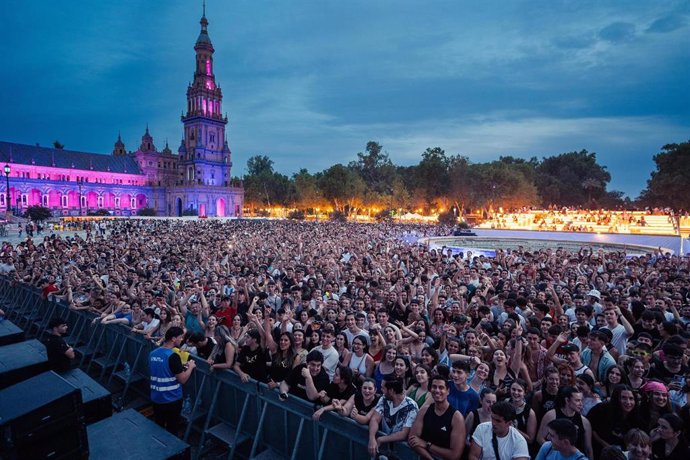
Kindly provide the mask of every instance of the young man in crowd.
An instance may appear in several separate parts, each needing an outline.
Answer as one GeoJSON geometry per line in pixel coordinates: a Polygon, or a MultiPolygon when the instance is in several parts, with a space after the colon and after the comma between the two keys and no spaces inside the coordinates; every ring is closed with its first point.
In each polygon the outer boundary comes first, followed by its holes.
{"type": "Polygon", "coordinates": [[[424,405],[419,411],[410,432],[408,443],[420,457],[430,460],[437,458],[447,460],[460,459],[465,443],[465,425],[464,418],[461,413],[450,405],[448,401],[449,384],[442,376],[432,376],[429,386],[433,401],[432,405],[424,405]]]}

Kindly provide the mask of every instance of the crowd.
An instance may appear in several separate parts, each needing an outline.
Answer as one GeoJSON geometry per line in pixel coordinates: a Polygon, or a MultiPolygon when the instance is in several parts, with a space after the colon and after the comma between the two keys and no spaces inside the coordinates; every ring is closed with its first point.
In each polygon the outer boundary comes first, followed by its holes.
{"type": "Polygon", "coordinates": [[[479,227],[484,228],[499,229],[578,232],[635,233],[644,233],[673,234],[677,233],[677,218],[673,211],[668,209],[662,210],[658,209],[642,211],[596,210],[562,208],[540,209],[523,209],[505,212],[500,210],[486,215],[479,227]],[[652,229],[647,221],[651,219],[655,221],[652,229]],[[658,216],[663,216],[659,221],[658,216]]]}
{"type": "Polygon", "coordinates": [[[431,250],[410,242],[412,237],[449,233],[439,226],[248,221],[122,221],[108,222],[107,236],[90,232],[85,239],[51,237],[3,246],[0,271],[41,288],[44,296],[62,296],[73,308],[97,312],[94,322],[118,323],[163,345],[152,364],[161,379],[188,378],[191,369],[178,366],[176,354],[164,350],[179,348],[207,361],[213,370],[236,372],[245,383],[252,379],[265,382],[283,398],[302,398],[315,403],[314,420],[330,411],[369,427],[369,450],[373,456],[389,443],[405,441],[423,458],[509,459],[513,458],[564,459],[674,459],[687,457],[690,431],[688,326],[690,319],[688,258],[655,253],[641,258],[583,248],[574,253],[562,249],[497,251],[495,258],[431,250]],[[166,355],[171,365],[159,367],[166,355]]]}

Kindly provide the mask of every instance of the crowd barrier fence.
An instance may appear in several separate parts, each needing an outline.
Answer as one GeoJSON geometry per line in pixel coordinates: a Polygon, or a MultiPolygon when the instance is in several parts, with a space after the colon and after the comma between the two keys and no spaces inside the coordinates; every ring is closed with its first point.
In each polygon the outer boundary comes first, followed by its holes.
{"type": "MultiPolygon", "coordinates": [[[[184,388],[183,416],[187,423],[184,438],[185,442],[196,441],[195,458],[202,456],[210,437],[228,446],[228,459],[235,458],[238,446],[250,447],[249,458],[321,459],[326,458],[368,458],[368,427],[333,413],[325,413],[318,422],[313,420],[314,404],[292,396],[285,401],[279,399],[278,391],[270,389],[263,383],[252,380],[244,384],[235,372],[228,370],[212,370],[207,362],[193,356],[197,366],[184,388]]],[[[39,289],[5,278],[0,278],[0,302],[5,310],[8,318],[28,332],[35,331],[37,338],[43,338],[48,324],[53,317],[63,318],[68,324],[67,342],[75,349],[78,365],[110,388],[118,382],[121,388],[119,396],[113,400],[116,410],[122,410],[134,397],[148,398],[148,355],[157,345],[122,325],[104,325],[96,320],[97,316],[90,312],[70,309],[63,301],[44,300],[39,289]]],[[[397,443],[381,453],[403,460],[419,458],[406,443],[397,443]]]]}

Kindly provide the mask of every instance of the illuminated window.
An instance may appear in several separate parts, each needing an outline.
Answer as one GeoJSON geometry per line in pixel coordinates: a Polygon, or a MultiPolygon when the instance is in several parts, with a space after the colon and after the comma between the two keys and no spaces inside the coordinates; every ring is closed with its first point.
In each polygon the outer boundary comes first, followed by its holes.
{"type": "Polygon", "coordinates": [[[69,204],[68,197],[66,194],[64,194],[62,195],[60,200],[62,209],[63,208],[67,208],[69,204]]]}
{"type": "Polygon", "coordinates": [[[102,196],[98,196],[97,200],[97,204],[98,208],[103,208],[104,204],[104,197],[102,196]]]}

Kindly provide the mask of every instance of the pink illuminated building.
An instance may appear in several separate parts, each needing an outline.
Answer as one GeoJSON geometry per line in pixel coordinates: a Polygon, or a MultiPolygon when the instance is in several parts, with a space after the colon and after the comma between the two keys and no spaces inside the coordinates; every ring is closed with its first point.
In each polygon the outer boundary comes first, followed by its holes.
{"type": "MultiPolygon", "coordinates": [[[[213,73],[213,47],[207,31],[208,22],[204,14],[201,19],[201,31],[195,45],[196,63],[193,81],[188,88],[186,113],[182,116],[183,138],[176,154],[166,145],[161,151],[157,150],[147,126],[138,150],[128,153],[119,135],[111,155],[81,152],[4,142],[0,142],[0,167],[10,166],[10,209],[20,212],[33,205],[41,205],[50,208],[55,216],[73,216],[104,209],[115,215],[136,215],[141,208],[153,208],[159,216],[179,216],[190,210],[201,216],[218,217],[241,216],[244,193],[242,185],[231,183],[231,154],[225,133],[228,117],[222,115],[222,93],[213,73]]],[[[8,210],[6,184],[5,179],[0,184],[0,213],[8,210]]]]}

